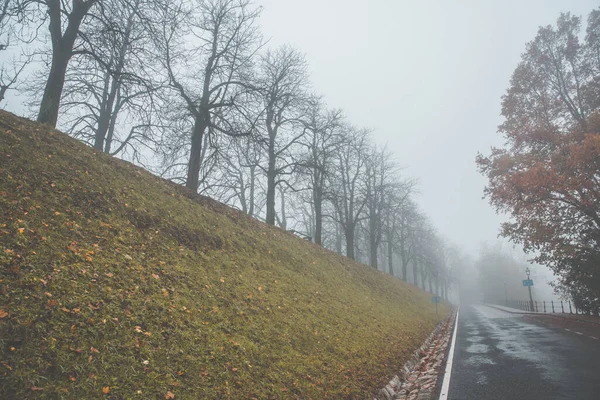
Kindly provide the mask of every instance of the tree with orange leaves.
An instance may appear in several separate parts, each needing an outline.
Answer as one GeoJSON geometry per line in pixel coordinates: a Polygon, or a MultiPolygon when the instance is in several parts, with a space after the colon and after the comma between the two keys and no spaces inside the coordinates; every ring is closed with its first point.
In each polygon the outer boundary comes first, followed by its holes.
{"type": "Polygon", "coordinates": [[[562,13],[555,27],[541,27],[535,39],[529,43],[520,63],[513,74],[510,86],[502,100],[502,115],[506,118],[499,130],[506,140],[504,148],[493,148],[489,156],[478,155],[477,161],[480,172],[489,179],[484,193],[497,211],[508,213],[512,218],[502,226],[501,234],[522,245],[526,251],[533,253],[535,262],[549,265],[559,277],[561,289],[570,295],[579,307],[596,312],[600,309],[600,113],[600,9],[590,12],[584,42],[579,41],[580,18],[562,13]]]}

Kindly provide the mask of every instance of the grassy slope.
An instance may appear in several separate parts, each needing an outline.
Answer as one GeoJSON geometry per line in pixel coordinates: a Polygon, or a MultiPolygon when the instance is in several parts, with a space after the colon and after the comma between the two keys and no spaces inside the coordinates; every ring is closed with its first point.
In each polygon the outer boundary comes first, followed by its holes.
{"type": "Polygon", "coordinates": [[[395,279],[320,248],[294,236],[251,219],[227,206],[192,194],[129,164],[100,154],[62,134],[0,110],[0,398],[165,398],[174,393],[175,398],[366,398],[375,388],[383,386],[439,320],[426,293],[395,279]]]}

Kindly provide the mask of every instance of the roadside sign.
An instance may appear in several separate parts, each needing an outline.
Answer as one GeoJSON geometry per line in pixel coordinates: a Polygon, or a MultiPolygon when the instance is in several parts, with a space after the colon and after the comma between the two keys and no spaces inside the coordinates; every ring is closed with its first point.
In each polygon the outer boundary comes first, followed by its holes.
{"type": "Polygon", "coordinates": [[[534,284],[533,285],[533,280],[529,279],[521,281],[523,282],[523,286],[527,287],[528,286],[533,286],[534,284]]]}

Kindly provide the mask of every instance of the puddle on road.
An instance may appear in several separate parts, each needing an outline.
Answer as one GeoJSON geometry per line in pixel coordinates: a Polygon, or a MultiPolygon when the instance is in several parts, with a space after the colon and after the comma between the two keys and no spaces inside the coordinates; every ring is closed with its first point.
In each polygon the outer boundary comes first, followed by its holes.
{"type": "Polygon", "coordinates": [[[485,354],[489,352],[491,347],[487,346],[489,345],[476,343],[476,344],[469,345],[466,350],[468,353],[475,354],[485,354]]]}
{"type": "Polygon", "coordinates": [[[485,356],[479,355],[472,355],[474,356],[470,356],[466,359],[466,363],[474,367],[475,367],[483,365],[496,365],[496,362],[485,356]]]}
{"type": "Polygon", "coordinates": [[[474,336],[467,337],[467,339],[466,340],[473,343],[473,342],[477,343],[482,341],[484,338],[483,336],[473,335],[474,336]]]}

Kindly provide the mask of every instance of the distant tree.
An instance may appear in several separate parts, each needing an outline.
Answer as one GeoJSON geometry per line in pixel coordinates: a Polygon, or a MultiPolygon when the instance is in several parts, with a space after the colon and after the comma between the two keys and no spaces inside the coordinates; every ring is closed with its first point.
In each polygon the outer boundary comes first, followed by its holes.
{"type": "Polygon", "coordinates": [[[0,103],[5,99],[6,95],[9,90],[15,89],[20,76],[33,59],[33,55],[31,51],[27,50],[26,45],[30,40],[30,38],[20,33],[19,27],[22,23],[23,18],[19,18],[18,14],[19,8],[16,0],[0,0],[0,54],[2,55],[0,63],[0,103]]]}
{"type": "MultiPolygon", "coordinates": [[[[409,210],[407,206],[411,199],[411,195],[413,194],[416,182],[412,180],[401,181],[395,180],[390,188],[390,192],[386,200],[386,204],[384,230],[384,235],[387,246],[387,250],[388,272],[394,276],[394,255],[397,251],[404,252],[398,248],[407,232],[406,219],[405,213],[409,210]]],[[[406,264],[402,263],[403,270],[407,266],[411,256],[407,254],[404,258],[407,258],[406,264]]],[[[401,277],[406,280],[406,273],[401,277]]]]}
{"type": "Polygon", "coordinates": [[[269,50],[262,57],[260,62],[258,84],[264,109],[263,121],[264,125],[264,135],[261,141],[265,148],[267,155],[266,159],[267,165],[261,167],[267,178],[266,209],[266,224],[274,225],[276,220],[275,201],[277,186],[284,184],[289,184],[288,177],[295,173],[298,166],[298,161],[293,153],[300,140],[306,132],[300,121],[300,117],[307,97],[306,91],[308,83],[306,62],[303,55],[295,49],[288,46],[284,46],[274,50],[269,50]]]}
{"type": "Polygon", "coordinates": [[[366,204],[365,209],[367,224],[369,256],[369,264],[374,268],[378,268],[378,251],[383,237],[385,216],[387,205],[391,199],[394,180],[397,177],[398,171],[391,158],[391,154],[384,149],[373,148],[368,154],[367,160],[365,166],[365,188],[366,204]]]}
{"type": "Polygon", "coordinates": [[[485,194],[498,211],[509,213],[513,219],[502,226],[502,235],[524,245],[525,250],[535,254],[534,261],[551,267],[563,280],[565,286],[578,290],[585,288],[590,294],[585,302],[600,308],[600,269],[597,262],[600,257],[600,116],[596,111],[600,105],[598,34],[600,14],[597,9],[590,14],[585,44],[579,42],[580,19],[563,13],[559,18],[556,27],[541,27],[536,38],[529,45],[521,63],[514,73],[507,94],[503,99],[503,114],[505,121],[499,128],[507,141],[504,148],[495,148],[489,157],[479,155],[477,161],[480,171],[489,179],[485,194]]]}
{"type": "MultiPolygon", "coordinates": [[[[194,191],[198,191],[203,160],[205,137],[209,133],[236,136],[250,135],[255,124],[255,114],[247,113],[245,104],[253,89],[251,85],[255,56],[262,43],[256,23],[261,11],[248,0],[219,0],[182,2],[163,0],[160,7],[162,27],[156,33],[157,46],[160,52],[159,59],[167,73],[169,83],[175,94],[176,107],[186,110],[186,114],[180,116],[192,121],[187,154],[186,186],[194,191]]],[[[176,132],[177,137],[182,138],[181,132],[176,132]]]]}
{"type": "Polygon", "coordinates": [[[220,162],[219,167],[223,173],[223,178],[219,185],[228,189],[229,196],[224,201],[240,207],[243,212],[249,215],[253,216],[257,215],[259,208],[257,204],[257,199],[260,188],[260,171],[259,166],[263,161],[263,153],[257,138],[253,136],[239,138],[228,138],[227,143],[222,147],[223,152],[219,158],[220,162]]]}
{"type": "Polygon", "coordinates": [[[326,109],[320,97],[312,97],[307,103],[301,120],[305,133],[300,141],[301,145],[305,147],[300,164],[302,173],[306,174],[308,179],[307,185],[311,193],[312,214],[314,219],[314,242],[320,246],[322,245],[323,218],[324,214],[323,210],[326,194],[327,177],[331,174],[335,163],[334,155],[343,139],[341,132],[342,115],[341,110],[330,110],[326,109]]]}
{"type": "Polygon", "coordinates": [[[416,203],[409,198],[404,201],[398,203],[398,217],[395,225],[396,229],[395,234],[396,238],[395,242],[401,258],[402,279],[408,282],[408,266],[412,263],[414,266],[417,243],[417,238],[419,227],[422,222],[424,217],[418,212],[416,203]]]}
{"type": "Polygon", "coordinates": [[[355,259],[355,235],[359,223],[364,217],[363,211],[366,205],[365,179],[367,158],[370,147],[370,138],[369,131],[348,126],[345,130],[345,137],[336,156],[336,168],[329,178],[329,188],[328,197],[334,208],[334,212],[331,216],[343,229],[346,245],[346,255],[350,258],[355,259]]]}
{"type": "Polygon", "coordinates": [[[88,24],[86,32],[87,54],[72,60],[67,71],[61,109],[61,124],[68,133],[91,144],[96,149],[112,155],[118,154],[129,148],[135,153],[143,146],[147,146],[157,141],[153,132],[160,123],[157,92],[163,83],[156,78],[160,76],[153,53],[152,26],[156,2],[152,0],[105,0],[102,5],[103,9],[102,18],[95,19],[88,24]]]}

